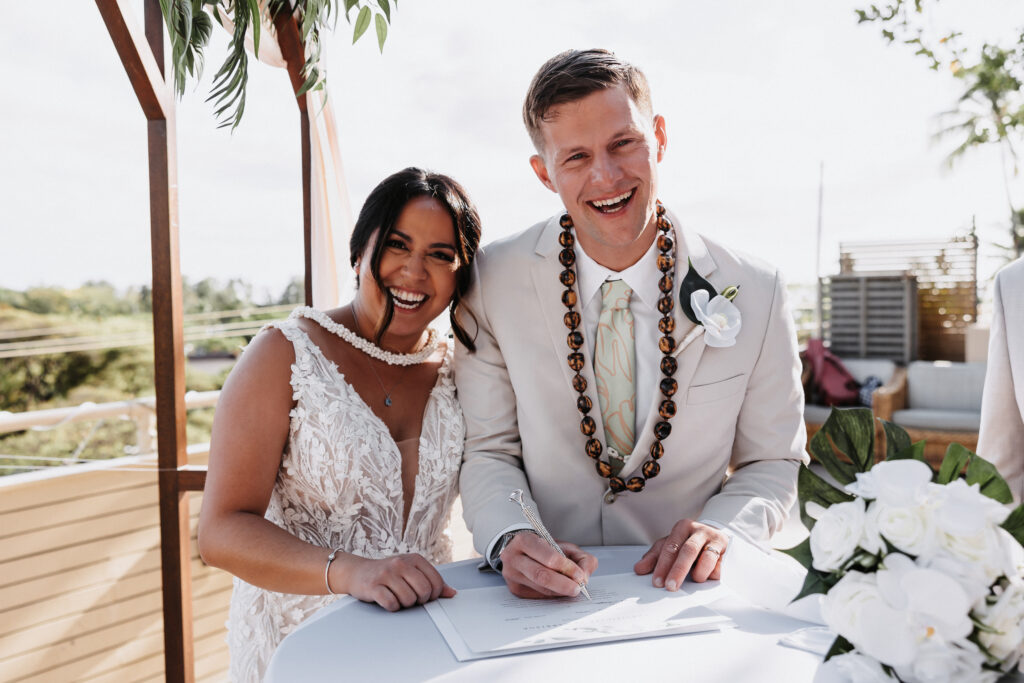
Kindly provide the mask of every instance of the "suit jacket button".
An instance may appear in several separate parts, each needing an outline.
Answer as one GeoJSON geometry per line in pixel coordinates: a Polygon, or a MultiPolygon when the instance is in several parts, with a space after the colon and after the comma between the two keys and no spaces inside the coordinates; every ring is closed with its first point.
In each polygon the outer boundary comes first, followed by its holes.
{"type": "Polygon", "coordinates": [[[609,490],[605,493],[604,498],[604,502],[607,504],[611,504],[615,501],[616,497],[615,493],[609,490]]]}

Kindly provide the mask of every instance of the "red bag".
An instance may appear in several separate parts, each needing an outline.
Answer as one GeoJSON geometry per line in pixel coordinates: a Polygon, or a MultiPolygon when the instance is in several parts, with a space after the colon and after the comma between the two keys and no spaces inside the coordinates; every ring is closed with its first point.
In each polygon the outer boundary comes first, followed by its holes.
{"type": "Polygon", "coordinates": [[[808,402],[819,405],[838,406],[859,405],[858,393],[860,385],[838,358],[825,347],[821,339],[810,339],[803,355],[805,360],[810,364],[811,376],[805,388],[808,402]]]}

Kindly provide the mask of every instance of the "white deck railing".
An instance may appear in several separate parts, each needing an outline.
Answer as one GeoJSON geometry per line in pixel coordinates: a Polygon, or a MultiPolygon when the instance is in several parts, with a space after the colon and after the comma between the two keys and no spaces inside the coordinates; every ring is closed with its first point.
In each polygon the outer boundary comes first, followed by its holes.
{"type": "MultiPolygon", "coordinates": [[[[69,423],[98,420],[117,419],[130,419],[135,423],[137,438],[133,450],[135,455],[153,455],[156,449],[155,412],[155,397],[142,397],[136,399],[98,404],[87,402],[76,406],[16,413],[0,411],[0,435],[31,429],[36,430],[49,430],[69,423]]],[[[185,396],[186,410],[216,406],[220,393],[219,391],[187,392],[185,396]]],[[[190,455],[200,455],[208,453],[209,443],[191,445],[188,450],[190,455]]],[[[36,462],[41,459],[32,456],[2,454],[6,459],[23,457],[26,462],[36,462]]],[[[48,466],[27,465],[18,469],[29,470],[52,468],[48,466]]],[[[70,456],[69,461],[78,462],[70,456]]]]}

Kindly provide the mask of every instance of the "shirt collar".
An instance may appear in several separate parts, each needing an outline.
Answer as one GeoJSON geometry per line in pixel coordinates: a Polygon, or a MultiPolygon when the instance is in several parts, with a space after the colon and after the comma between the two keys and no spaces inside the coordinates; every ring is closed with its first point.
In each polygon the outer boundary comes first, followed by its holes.
{"type": "Polygon", "coordinates": [[[581,308],[585,308],[594,296],[598,294],[602,284],[607,280],[622,279],[645,306],[655,310],[660,294],[658,284],[661,274],[657,267],[658,248],[656,239],[641,258],[635,263],[622,271],[614,271],[598,263],[587,254],[577,240],[575,249],[577,260],[577,271],[581,301],[581,308]]]}

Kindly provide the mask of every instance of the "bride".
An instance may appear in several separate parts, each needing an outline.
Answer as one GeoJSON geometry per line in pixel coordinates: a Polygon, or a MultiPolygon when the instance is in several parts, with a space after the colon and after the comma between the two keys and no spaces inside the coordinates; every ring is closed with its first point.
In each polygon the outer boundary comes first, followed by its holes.
{"type": "Polygon", "coordinates": [[[357,279],[356,296],[347,306],[324,312],[306,307],[296,309],[287,320],[270,324],[253,339],[225,384],[216,410],[208,472],[199,523],[199,550],[204,561],[236,575],[228,623],[231,675],[233,681],[261,681],[271,655],[285,634],[341,593],[393,611],[455,594],[432,565],[450,560],[450,541],[444,533],[456,492],[465,429],[451,374],[452,347],[427,325],[449,307],[453,333],[471,349],[473,344],[460,323],[460,300],[469,284],[470,268],[480,237],[479,215],[459,184],[445,176],[410,167],[385,179],[369,194],[353,230],[349,248],[357,279]]]}

